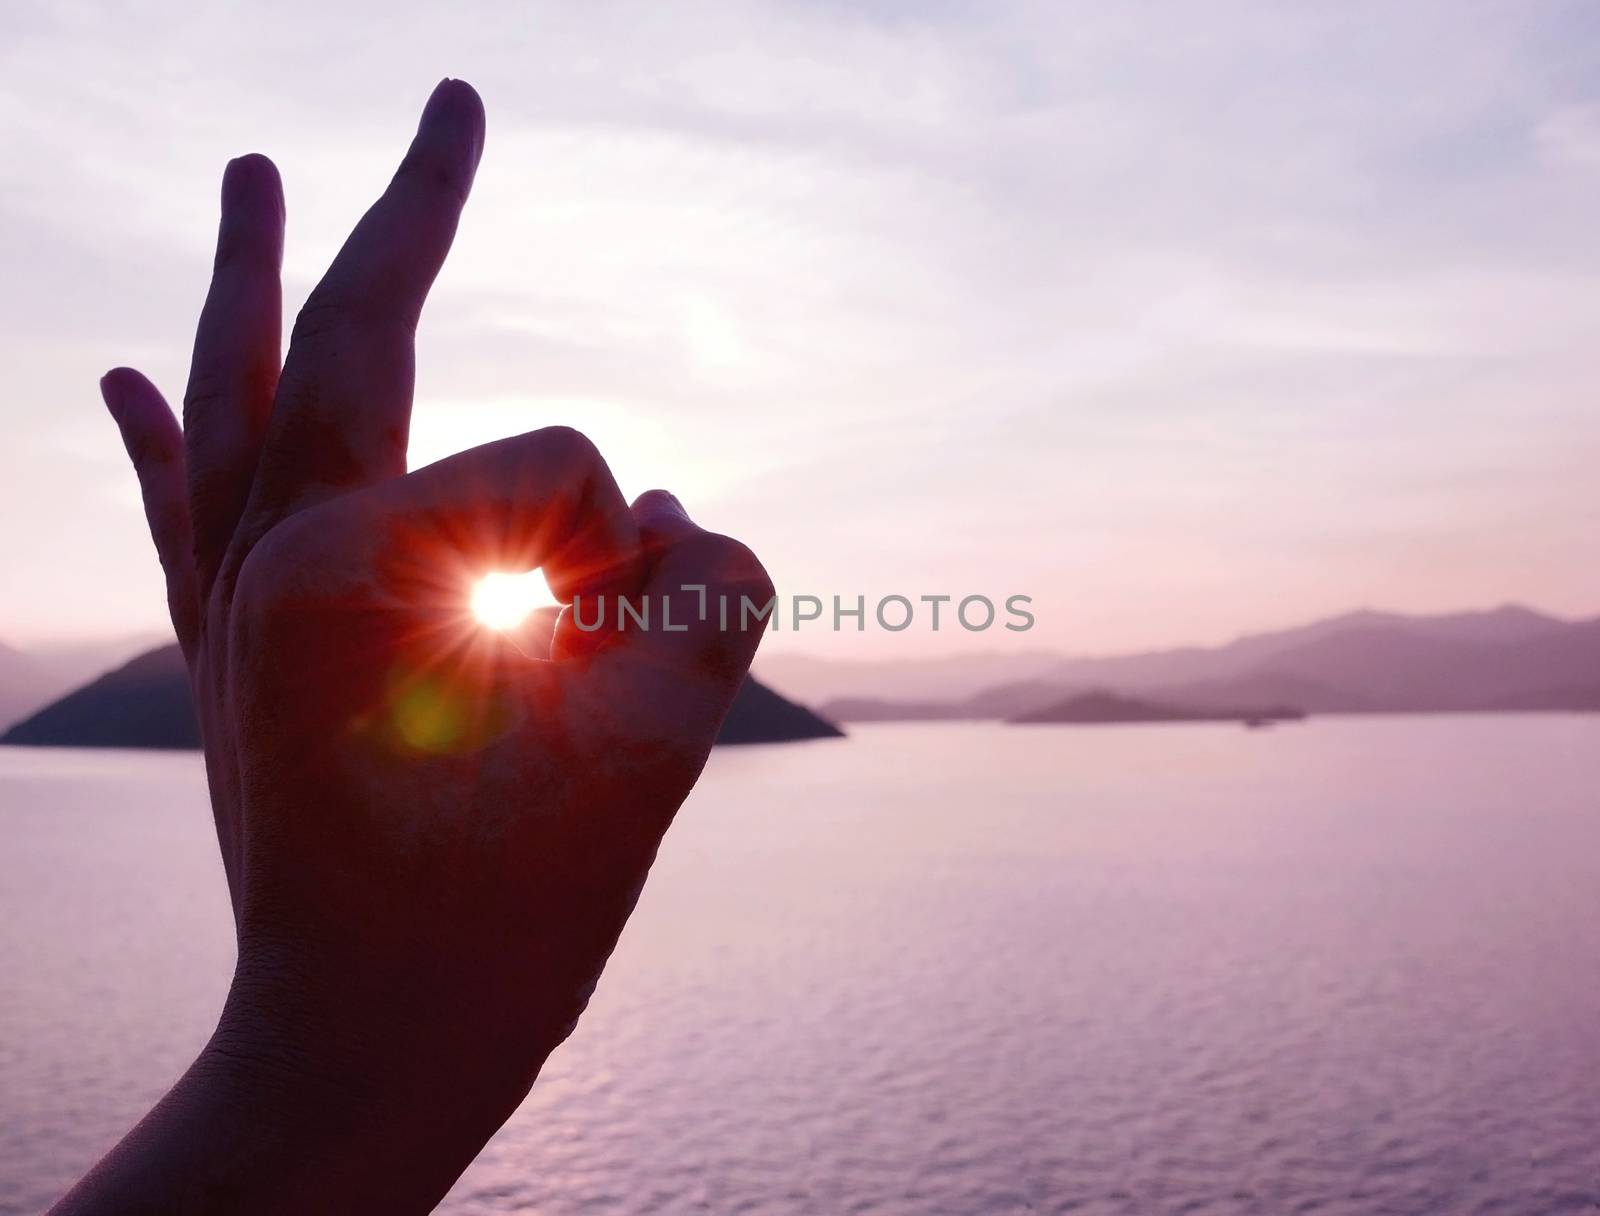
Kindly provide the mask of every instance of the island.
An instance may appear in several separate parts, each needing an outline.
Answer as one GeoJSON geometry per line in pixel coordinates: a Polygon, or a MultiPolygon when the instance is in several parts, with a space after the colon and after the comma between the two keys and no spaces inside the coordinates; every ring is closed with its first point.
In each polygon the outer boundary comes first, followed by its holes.
{"type": "Polygon", "coordinates": [[[1041,709],[1006,719],[1009,724],[1072,724],[1081,725],[1180,722],[1233,721],[1250,726],[1259,726],[1273,722],[1302,720],[1306,715],[1301,709],[1287,706],[1215,709],[1174,705],[1124,696],[1101,688],[1075,695],[1041,709]]]}

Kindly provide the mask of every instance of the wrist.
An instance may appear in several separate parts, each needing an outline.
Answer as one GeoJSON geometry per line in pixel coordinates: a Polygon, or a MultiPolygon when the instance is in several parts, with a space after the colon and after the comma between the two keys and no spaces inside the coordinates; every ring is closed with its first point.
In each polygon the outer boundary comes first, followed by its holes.
{"type": "Polygon", "coordinates": [[[394,1060],[386,1066],[353,1056],[346,1047],[295,1034],[257,1015],[244,1020],[226,1012],[213,1035],[166,1101],[176,1138],[192,1152],[188,1187],[196,1196],[195,1212],[378,1211],[399,1213],[431,1211],[516,1104],[498,1109],[394,1060]]]}
{"type": "Polygon", "coordinates": [[[52,1216],[249,1216],[311,1211],[425,1213],[433,1209],[482,1143],[456,1125],[427,1126],[402,1105],[385,1106],[347,1084],[346,1078],[318,1073],[307,1057],[290,1058],[231,1028],[221,1027],[187,1071],[150,1113],[52,1210],[52,1216]]]}
{"type": "Polygon", "coordinates": [[[319,966],[314,951],[267,949],[255,944],[244,947],[219,1022],[201,1057],[232,1077],[259,1087],[269,1099],[281,1094],[292,1108],[315,1102],[343,1120],[352,1133],[394,1140],[446,1138],[470,1143],[468,1160],[525,1098],[547,1056],[566,1034],[530,1024],[525,1008],[507,1009],[469,998],[467,985],[451,976],[421,973],[399,960],[392,967],[370,954],[358,967],[319,966]]]}

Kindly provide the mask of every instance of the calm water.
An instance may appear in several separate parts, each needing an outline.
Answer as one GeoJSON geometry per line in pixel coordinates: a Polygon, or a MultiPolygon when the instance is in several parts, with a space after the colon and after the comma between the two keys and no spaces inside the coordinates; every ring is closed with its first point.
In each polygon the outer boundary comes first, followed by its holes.
{"type": "MultiPolygon", "coordinates": [[[[720,751],[681,817],[591,1010],[524,1106],[459,1183],[441,1211],[575,1213],[1556,1213],[1600,1210],[1600,717],[1319,720],[1263,733],[1210,725],[1084,729],[924,726],[864,728],[848,742],[720,751]]],[[[231,929],[195,757],[0,750],[0,1212],[29,1212],[48,1202],[165,1088],[205,1038],[231,968],[231,929]]]]}

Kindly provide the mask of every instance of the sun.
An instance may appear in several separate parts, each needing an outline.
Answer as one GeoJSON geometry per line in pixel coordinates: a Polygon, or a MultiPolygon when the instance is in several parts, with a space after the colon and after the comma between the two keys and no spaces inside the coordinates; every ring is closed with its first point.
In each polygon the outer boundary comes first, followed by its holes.
{"type": "Polygon", "coordinates": [[[536,609],[559,605],[540,570],[536,569],[521,573],[492,572],[485,576],[474,586],[471,597],[471,608],[474,616],[481,625],[494,630],[509,630],[519,625],[536,609]]]}

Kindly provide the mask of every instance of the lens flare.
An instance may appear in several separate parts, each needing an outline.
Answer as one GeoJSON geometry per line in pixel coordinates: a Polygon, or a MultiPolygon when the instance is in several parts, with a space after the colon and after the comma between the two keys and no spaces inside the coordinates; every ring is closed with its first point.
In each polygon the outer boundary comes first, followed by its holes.
{"type": "Polygon", "coordinates": [[[485,576],[474,587],[471,598],[471,609],[478,622],[489,629],[506,630],[516,628],[536,609],[558,605],[541,571],[535,569],[522,573],[493,572],[485,576]]]}

